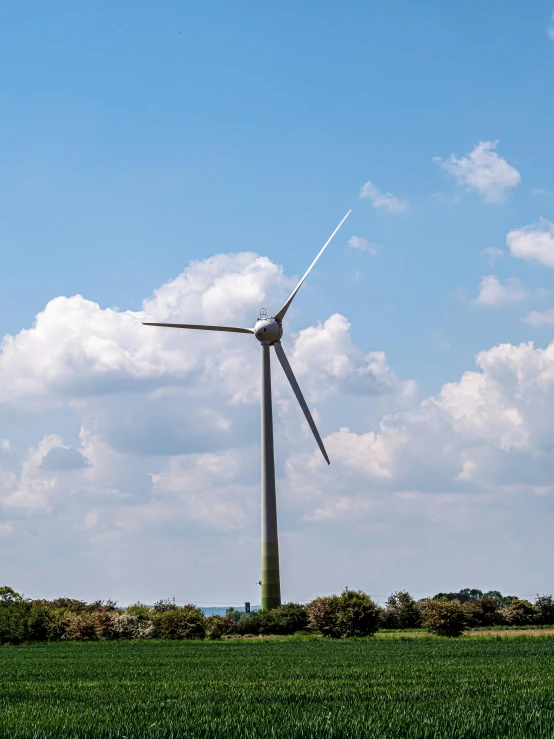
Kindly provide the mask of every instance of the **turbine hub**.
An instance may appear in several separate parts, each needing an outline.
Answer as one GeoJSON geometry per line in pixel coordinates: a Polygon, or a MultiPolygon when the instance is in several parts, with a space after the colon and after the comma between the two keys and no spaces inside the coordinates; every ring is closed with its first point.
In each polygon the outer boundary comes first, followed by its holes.
{"type": "Polygon", "coordinates": [[[272,344],[280,340],[283,332],[281,324],[273,318],[265,318],[261,317],[256,323],[254,327],[254,334],[259,341],[264,344],[272,344]]]}

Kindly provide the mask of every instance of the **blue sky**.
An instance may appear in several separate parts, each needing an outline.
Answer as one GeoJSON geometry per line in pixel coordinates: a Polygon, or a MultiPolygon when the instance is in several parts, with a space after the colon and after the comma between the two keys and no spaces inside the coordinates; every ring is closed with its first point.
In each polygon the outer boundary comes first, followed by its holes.
{"type": "MultiPolygon", "coordinates": [[[[13,356],[4,352],[4,386],[16,388],[0,410],[0,434],[11,450],[5,463],[5,551],[16,557],[30,535],[45,562],[56,561],[55,532],[78,530],[77,521],[111,518],[95,497],[115,489],[133,514],[145,504],[134,530],[154,543],[165,536],[162,522],[153,526],[151,475],[161,475],[170,490],[178,486],[167,470],[192,463],[187,454],[210,454],[209,432],[202,450],[186,447],[195,410],[184,401],[177,415],[148,401],[174,381],[188,399],[212,378],[196,369],[176,380],[172,357],[153,347],[159,388],[139,362],[139,343],[115,361],[97,337],[125,311],[141,311],[143,300],[184,272],[191,261],[252,251],[283,267],[286,277],[269,289],[262,269],[259,292],[271,313],[349,208],[353,213],[297,297],[290,319],[298,368],[318,370],[301,359],[311,335],[300,333],[338,313],[352,324],[327,331],[350,359],[349,372],[359,373],[363,356],[384,351],[387,364],[372,387],[354,391],[330,369],[310,395],[326,436],[346,427],[360,436],[379,432],[384,419],[405,412],[401,425],[410,427],[421,403],[476,368],[475,356],[504,344],[549,347],[554,283],[548,257],[533,258],[533,245],[554,218],[554,105],[550,92],[554,61],[552,2],[529,3],[332,3],[228,4],[65,2],[4,7],[0,25],[0,87],[4,101],[0,142],[0,230],[3,280],[0,296],[0,334],[17,337],[13,356]],[[29,496],[30,460],[41,469],[46,447],[81,450],[85,479],[40,478],[43,489],[58,489],[55,503],[17,506],[9,496],[29,496]],[[64,315],[74,327],[91,306],[58,304],[42,349],[22,334],[55,297],[77,295],[101,306],[64,354],[64,315]],[[164,429],[178,423],[184,434],[166,442],[172,451],[148,458],[148,429],[164,429]],[[402,204],[392,209],[359,194],[367,181],[402,204]],[[526,227],[534,229],[519,251],[506,245],[509,232],[521,239],[526,227]],[[376,254],[348,246],[354,235],[375,246],[376,254]],[[97,379],[118,367],[109,390],[97,379]],[[76,488],[88,490],[80,507],[73,507],[76,488]],[[139,376],[151,378],[129,392],[128,381],[139,376]],[[117,422],[128,413],[129,442],[117,422]],[[481,142],[492,142],[483,156],[472,154],[481,142]],[[488,292],[481,290],[483,277],[496,277],[488,292]],[[39,509],[47,533],[37,539],[39,509]],[[474,161],[473,180],[468,181],[464,163],[474,161]],[[72,381],[68,367],[85,380],[72,381]]],[[[502,503],[484,502],[480,521],[488,521],[513,554],[512,578],[494,569],[486,586],[525,591],[527,573],[550,508],[546,477],[508,501],[501,483],[474,479],[472,490],[452,490],[471,476],[432,487],[433,469],[399,475],[394,495],[498,495],[502,503]],[[527,525],[518,511],[540,509],[527,525]],[[502,524],[504,509],[517,510],[502,524]]],[[[346,525],[323,513],[316,532],[309,506],[297,513],[283,492],[283,529],[301,557],[330,535],[340,552],[335,575],[312,574],[320,589],[341,587],[350,561],[365,557],[366,533],[354,548],[346,525]]],[[[244,505],[227,542],[245,536],[244,560],[237,553],[236,572],[256,555],[256,469],[230,480],[221,500],[237,494],[244,505]]],[[[503,454],[491,466],[506,473],[525,445],[529,461],[547,452],[551,432],[534,416],[521,422],[528,433],[507,443],[500,420],[488,442],[503,454]]],[[[281,489],[304,488],[292,472],[298,445],[311,452],[309,438],[290,443],[300,425],[282,392],[281,489]]],[[[433,589],[478,586],[480,562],[465,565],[448,561],[457,577],[408,575],[399,583],[421,594],[433,589]]],[[[131,597],[121,582],[137,583],[130,539],[106,526],[104,533],[119,564],[108,596],[131,597]]],[[[102,585],[101,573],[87,569],[90,584],[31,576],[31,563],[13,570],[12,586],[75,589],[93,598],[102,585]]],[[[412,520],[406,510],[367,513],[367,526],[379,525],[382,552],[401,519],[424,539],[436,513],[422,514],[412,520]]],[[[255,454],[256,408],[248,403],[239,412],[231,390],[218,401],[244,435],[244,448],[255,454]]],[[[181,523],[207,547],[217,532],[187,502],[181,523]]],[[[375,482],[370,471],[363,484],[356,478],[341,499],[373,501],[375,482]]],[[[201,581],[193,585],[207,598],[222,586],[207,558],[201,581]]],[[[194,349],[198,367],[210,368],[222,351],[201,341],[194,349]]],[[[212,266],[212,280],[250,268],[234,260],[212,266]]],[[[542,404],[506,384],[503,403],[542,404]]],[[[398,585],[386,565],[382,583],[348,581],[367,590],[398,585]]],[[[485,443],[481,430],[464,448],[465,462],[480,465],[471,455],[485,443]]],[[[79,534],[70,534],[65,552],[88,559],[79,534]]],[[[333,510],[337,486],[328,480],[322,512],[333,510]]],[[[175,342],[185,357],[189,339],[147,338],[144,342],[175,342]]],[[[433,552],[419,548],[418,568],[429,567],[433,552]]],[[[211,317],[223,321],[232,290],[211,317]]],[[[254,299],[240,307],[253,320],[259,307],[254,299]]],[[[194,310],[194,297],[179,292],[178,304],[194,310]]],[[[462,511],[449,522],[464,539],[462,511]]],[[[461,416],[493,417],[472,405],[461,416]]],[[[297,579],[291,597],[311,596],[297,579]]],[[[238,574],[225,598],[244,590],[238,574]]],[[[512,361],[496,359],[506,370],[521,378],[512,361]]],[[[228,446],[234,460],[244,459],[236,445],[228,446]]],[[[256,355],[252,355],[252,385],[257,383],[256,355]]],[[[546,407],[553,390],[541,385],[546,407]]],[[[466,433],[451,427],[453,443],[466,433]]],[[[546,359],[530,354],[543,372],[546,359]]],[[[531,590],[549,587],[537,577],[531,590]]],[[[340,459],[348,473],[351,455],[340,459]]],[[[224,440],[211,451],[225,453],[224,440]]]]}

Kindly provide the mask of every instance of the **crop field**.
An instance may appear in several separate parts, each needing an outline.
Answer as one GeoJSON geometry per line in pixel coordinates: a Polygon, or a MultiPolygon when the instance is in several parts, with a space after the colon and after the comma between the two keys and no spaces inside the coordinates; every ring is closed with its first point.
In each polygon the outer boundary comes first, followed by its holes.
{"type": "Polygon", "coordinates": [[[336,642],[312,639],[280,639],[214,642],[122,642],[62,643],[0,648],[0,735],[12,737],[307,737],[465,737],[552,737],[554,733],[554,637],[492,637],[451,640],[435,638],[394,638],[336,642]]]}

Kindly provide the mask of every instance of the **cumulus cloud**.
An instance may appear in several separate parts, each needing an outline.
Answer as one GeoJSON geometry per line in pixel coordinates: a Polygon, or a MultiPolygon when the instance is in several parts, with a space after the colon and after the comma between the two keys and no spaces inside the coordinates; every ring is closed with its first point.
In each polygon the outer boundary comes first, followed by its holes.
{"type": "Polygon", "coordinates": [[[324,322],[300,331],[296,338],[290,360],[297,377],[303,379],[303,383],[311,399],[318,400],[332,393],[342,392],[357,395],[381,395],[387,393],[395,393],[407,396],[414,396],[417,387],[413,381],[400,382],[396,375],[390,370],[384,352],[376,351],[364,355],[358,347],[353,344],[350,335],[350,322],[341,314],[334,314],[324,322]]]}
{"type": "MultiPolygon", "coordinates": [[[[168,384],[179,385],[199,373],[218,374],[224,383],[235,351],[242,352],[248,343],[242,335],[172,330],[141,326],[141,320],[176,322],[186,319],[192,323],[228,323],[240,326],[254,325],[261,304],[280,305],[292,281],[284,278],[281,269],[267,259],[250,253],[236,255],[219,255],[203,262],[195,262],[183,273],[156,290],[153,297],[144,301],[143,310],[137,312],[102,309],[98,304],[79,296],[54,298],[38,316],[32,328],[23,330],[16,336],[5,336],[2,342],[0,357],[0,418],[16,408],[19,414],[25,407],[31,411],[50,409],[67,401],[109,393],[141,392],[168,384]],[[207,365],[206,351],[213,358],[207,365]]],[[[236,365],[237,382],[234,392],[237,399],[247,400],[243,370],[245,354],[236,365]]]]}
{"type": "MultiPolygon", "coordinates": [[[[56,496],[60,491],[60,481],[55,473],[58,469],[43,463],[57,450],[65,451],[62,439],[55,435],[46,435],[40,441],[35,448],[30,449],[23,463],[19,477],[12,473],[7,484],[5,479],[1,495],[3,506],[6,510],[14,509],[29,513],[47,513],[52,511],[56,500],[56,496]]],[[[83,457],[83,463],[80,467],[87,466],[83,457]]]]}
{"type": "Polygon", "coordinates": [[[517,493],[554,493],[551,476],[554,468],[551,451],[554,443],[554,343],[542,350],[527,342],[518,346],[503,344],[477,355],[478,371],[466,372],[459,381],[445,384],[437,395],[427,398],[415,409],[384,416],[376,432],[357,433],[345,427],[324,439],[335,466],[331,481],[316,456],[311,454],[312,463],[304,453],[290,459],[288,466],[289,484],[303,490],[312,506],[306,517],[317,521],[345,515],[338,506],[347,494],[356,499],[348,506],[359,519],[364,504],[378,517],[392,514],[403,516],[413,509],[414,501],[436,520],[443,516],[459,521],[471,515],[475,505],[517,493]]]}
{"type": "Polygon", "coordinates": [[[529,261],[536,261],[549,267],[554,267],[554,224],[545,219],[541,219],[538,224],[526,226],[522,228],[513,230],[508,233],[506,239],[510,252],[514,257],[529,261]]]}
{"type": "Polygon", "coordinates": [[[356,236],[355,235],[349,238],[348,245],[352,248],[360,251],[364,251],[374,256],[378,254],[379,247],[368,240],[362,237],[356,236]]]}
{"type": "MultiPolygon", "coordinates": [[[[259,414],[251,407],[259,401],[259,346],[246,336],[175,330],[141,326],[144,318],[163,321],[252,325],[261,305],[281,305],[293,281],[284,276],[280,267],[253,253],[217,256],[191,265],[180,275],[157,289],[138,312],[105,309],[81,296],[56,298],[48,303],[31,328],[4,339],[0,353],[0,419],[24,421],[59,408],[70,407],[79,425],[80,446],[67,445],[60,436],[47,433],[27,451],[19,465],[8,440],[0,441],[0,466],[3,509],[27,515],[51,513],[69,503],[87,505],[102,499],[130,505],[135,513],[161,521],[165,509],[185,519],[237,526],[244,524],[244,504],[258,480],[247,460],[258,459],[254,449],[259,441],[259,414]]],[[[380,351],[365,355],[351,342],[349,321],[335,313],[325,323],[291,336],[287,349],[308,398],[313,402],[341,392],[375,398],[388,395],[403,397],[413,392],[414,384],[399,382],[380,351]],[[320,358],[309,356],[315,350],[320,358]]],[[[277,372],[273,391],[282,422],[298,421],[285,379],[277,372]]],[[[96,508],[83,514],[87,530],[96,531],[104,520],[96,508]]],[[[308,436],[295,442],[314,445],[308,436]]]]}
{"type": "MultiPolygon", "coordinates": [[[[217,323],[227,306],[233,304],[232,323],[251,326],[261,304],[280,306],[292,283],[275,264],[256,255],[224,255],[190,265],[181,275],[160,287],[137,313],[110,310],[79,297],[56,299],[46,306],[33,327],[5,340],[0,353],[0,415],[40,432],[28,447],[12,444],[6,424],[0,442],[0,546],[7,581],[24,586],[29,595],[69,593],[88,597],[151,598],[171,594],[177,582],[183,599],[242,597],[248,584],[259,580],[259,411],[258,407],[259,347],[245,336],[142,328],[141,318],[217,323]],[[68,433],[52,433],[50,408],[71,409],[68,433]]],[[[322,432],[332,465],[325,465],[276,361],[273,371],[280,526],[283,533],[283,571],[287,583],[296,583],[290,597],[307,598],[306,580],[321,592],[343,585],[345,571],[369,545],[379,552],[391,552],[390,540],[400,532],[415,563],[428,539],[436,546],[441,531],[450,543],[455,532],[486,525],[515,505],[514,494],[547,498],[554,490],[554,344],[540,350],[531,344],[497,346],[477,355],[477,367],[418,404],[415,383],[399,379],[380,350],[363,351],[352,341],[349,320],[335,313],[320,323],[286,335],[283,345],[322,432]],[[342,547],[329,555],[329,525],[346,526],[342,547]],[[295,561],[306,565],[296,581],[295,561]]],[[[397,586],[388,569],[386,588],[397,586]]],[[[246,590],[253,601],[257,591],[246,590]]]]}
{"type": "Polygon", "coordinates": [[[156,497],[165,502],[167,509],[175,508],[183,513],[186,518],[223,529],[241,529],[246,523],[248,511],[256,510],[257,494],[259,487],[257,457],[257,449],[240,449],[234,448],[218,453],[207,453],[172,457],[161,473],[152,475],[153,490],[156,497]]]}
{"type": "Polygon", "coordinates": [[[483,276],[481,283],[478,297],[475,302],[480,305],[491,306],[498,306],[527,299],[529,296],[528,292],[523,286],[518,278],[507,278],[504,283],[501,283],[497,276],[493,275],[483,276]]]}
{"type": "Polygon", "coordinates": [[[450,174],[454,176],[459,184],[469,191],[477,191],[486,203],[501,203],[505,198],[505,191],[510,188],[514,189],[521,180],[520,173],[504,159],[500,157],[495,150],[497,146],[498,141],[485,141],[479,143],[470,153],[467,157],[457,158],[453,153],[447,161],[435,156],[433,160],[450,174]]]}
{"type": "Polygon", "coordinates": [[[392,213],[399,213],[405,211],[408,205],[407,200],[402,200],[390,193],[384,193],[369,180],[361,187],[360,198],[366,199],[370,200],[374,208],[386,211],[392,213]]]}

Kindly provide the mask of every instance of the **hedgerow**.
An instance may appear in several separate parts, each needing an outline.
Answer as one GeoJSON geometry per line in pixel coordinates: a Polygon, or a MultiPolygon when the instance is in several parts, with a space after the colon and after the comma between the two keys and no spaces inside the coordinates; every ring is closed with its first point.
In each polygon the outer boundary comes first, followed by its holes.
{"type": "Polygon", "coordinates": [[[226,616],[207,616],[193,604],[178,606],[168,599],[158,601],[152,606],[136,603],[126,608],[118,608],[116,602],[96,600],[90,603],[70,598],[30,600],[6,585],[0,589],[0,644],[20,644],[25,642],[160,639],[177,640],[220,639],[241,637],[280,636],[312,632],[330,639],[372,636],[379,628],[399,630],[423,627],[436,635],[458,637],[468,628],[519,627],[543,626],[554,623],[554,598],[549,595],[538,595],[534,603],[511,596],[503,596],[496,591],[463,590],[456,593],[440,593],[434,597],[417,601],[406,591],[393,592],[382,609],[365,592],[346,589],[340,594],[316,598],[308,604],[288,603],[269,611],[256,610],[247,615],[230,607],[226,616]]]}

